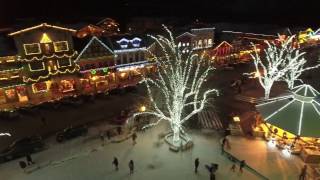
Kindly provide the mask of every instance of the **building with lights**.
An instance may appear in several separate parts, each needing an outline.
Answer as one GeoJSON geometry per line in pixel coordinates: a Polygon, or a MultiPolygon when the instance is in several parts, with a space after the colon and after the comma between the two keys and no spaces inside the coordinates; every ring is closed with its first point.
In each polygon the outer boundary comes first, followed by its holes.
{"type": "Polygon", "coordinates": [[[29,100],[27,95],[26,86],[22,79],[21,73],[22,69],[21,63],[17,59],[16,55],[17,51],[13,39],[7,36],[7,32],[11,30],[0,31],[0,104],[9,103],[22,102],[26,102],[29,100]]]}
{"type": "Polygon", "coordinates": [[[66,94],[75,90],[75,74],[79,70],[78,66],[73,62],[77,56],[77,52],[74,50],[72,36],[75,30],[43,23],[42,24],[24,29],[10,33],[9,36],[14,39],[17,50],[16,60],[20,63],[22,68],[21,75],[23,83],[27,84],[27,91],[29,96],[38,98],[41,97],[48,97],[63,96],[65,92],[66,94]]]}
{"type": "Polygon", "coordinates": [[[141,79],[142,75],[149,72],[149,69],[152,68],[151,64],[146,57],[147,52],[146,45],[142,37],[130,35],[118,35],[114,36],[99,36],[101,37],[94,36],[90,38],[82,38],[75,40],[77,48],[80,52],[75,62],[79,65],[81,77],[80,82],[83,92],[102,92],[111,89],[133,85],[136,85],[141,79]]]}
{"type": "Polygon", "coordinates": [[[189,32],[185,32],[176,37],[176,41],[178,45],[178,46],[181,50],[182,54],[187,54],[192,50],[196,52],[202,51],[213,47],[214,43],[215,32],[215,28],[199,28],[197,29],[191,29],[191,31],[189,32]]]}

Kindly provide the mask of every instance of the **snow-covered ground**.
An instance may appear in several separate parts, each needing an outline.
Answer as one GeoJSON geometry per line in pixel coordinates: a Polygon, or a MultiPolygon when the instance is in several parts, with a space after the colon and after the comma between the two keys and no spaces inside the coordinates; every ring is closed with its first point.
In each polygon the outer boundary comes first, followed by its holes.
{"type": "MultiPolygon", "coordinates": [[[[158,139],[158,135],[166,128],[166,124],[163,123],[156,127],[147,130],[143,133],[138,133],[137,144],[133,146],[131,139],[120,143],[107,143],[103,146],[98,138],[83,137],[61,144],[56,144],[53,139],[48,139],[50,148],[47,150],[32,156],[35,162],[42,167],[30,173],[26,174],[19,168],[18,163],[19,159],[0,165],[0,180],[7,180],[95,180],[121,180],[125,179],[136,180],[155,180],[159,179],[174,180],[182,179],[187,180],[204,180],[209,179],[209,174],[203,166],[208,163],[215,163],[219,164],[219,168],[216,174],[217,179],[223,179],[254,180],[259,178],[247,170],[242,174],[230,171],[231,163],[226,157],[221,155],[221,151],[219,141],[221,137],[218,133],[210,132],[193,131],[191,132],[195,145],[190,151],[176,153],[168,151],[168,146],[158,139]],[[194,159],[198,157],[200,160],[200,166],[199,173],[195,174],[193,170],[194,159]],[[112,166],[112,160],[114,156],[118,157],[120,165],[117,173],[112,166]],[[129,174],[128,162],[132,159],[135,163],[135,173],[132,175],[129,174]]],[[[231,145],[231,151],[240,159],[245,159],[249,165],[256,169],[271,179],[294,179],[298,176],[300,168],[300,160],[294,157],[287,159],[281,156],[280,152],[267,148],[264,141],[247,140],[243,138],[230,137],[231,145]]]]}

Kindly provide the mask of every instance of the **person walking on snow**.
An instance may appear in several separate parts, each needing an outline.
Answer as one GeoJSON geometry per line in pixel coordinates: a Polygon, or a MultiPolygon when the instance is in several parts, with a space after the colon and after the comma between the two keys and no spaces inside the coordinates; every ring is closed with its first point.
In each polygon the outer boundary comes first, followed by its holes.
{"type": "Polygon", "coordinates": [[[115,169],[117,172],[119,168],[118,167],[119,163],[117,158],[115,156],[112,163],[115,167],[115,169]]]}
{"type": "Polygon", "coordinates": [[[195,173],[198,173],[199,162],[199,158],[196,158],[194,163],[195,167],[195,173]]]}
{"type": "Polygon", "coordinates": [[[134,170],[134,164],[133,160],[130,160],[129,164],[130,174],[133,174],[134,170]]]}
{"type": "Polygon", "coordinates": [[[132,137],[133,143],[134,146],[136,144],[136,140],[137,136],[136,133],[133,133],[132,137]]]}

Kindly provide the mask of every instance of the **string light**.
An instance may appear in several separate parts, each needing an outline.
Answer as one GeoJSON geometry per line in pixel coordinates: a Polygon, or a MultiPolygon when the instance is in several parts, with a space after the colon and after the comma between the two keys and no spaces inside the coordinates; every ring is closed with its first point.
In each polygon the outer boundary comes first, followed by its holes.
{"type": "Polygon", "coordinates": [[[95,41],[96,41],[101,44],[104,48],[112,54],[114,55],[114,52],[105,44],[95,36],[94,35],[85,47],[80,53],[76,59],[75,62],[78,62],[81,58],[84,52],[87,51],[88,47],[90,47],[91,44],[95,41]]]}
{"type": "Polygon", "coordinates": [[[171,32],[164,26],[169,35],[169,39],[160,35],[156,37],[150,36],[151,38],[155,40],[162,50],[165,55],[165,59],[153,55],[155,60],[158,65],[158,69],[157,73],[159,78],[155,80],[147,77],[144,77],[143,81],[146,85],[151,107],[144,112],[138,112],[133,116],[142,115],[149,115],[157,117],[158,120],[154,123],[149,124],[143,127],[145,128],[157,125],[160,121],[165,120],[169,122],[173,135],[173,143],[180,146],[180,136],[184,136],[188,139],[187,133],[183,130],[183,124],[193,116],[202,111],[209,101],[208,96],[213,93],[218,94],[218,90],[214,89],[209,89],[205,90],[201,89],[209,73],[213,68],[208,65],[204,71],[200,70],[203,59],[198,55],[191,52],[187,58],[182,58],[181,51],[178,49],[171,32]],[[152,90],[150,86],[155,86],[160,91],[160,95],[152,90]],[[164,103],[163,109],[160,109],[160,104],[164,103]],[[186,108],[190,107],[193,109],[187,112],[186,108]],[[193,62],[199,60],[197,64],[193,62]]]}
{"type": "Polygon", "coordinates": [[[42,79],[46,79],[50,77],[51,75],[64,74],[70,73],[70,74],[74,73],[80,69],[78,65],[77,64],[73,70],[67,69],[62,71],[58,70],[57,70],[54,72],[50,72],[45,76],[39,76],[36,78],[35,79],[30,77],[23,76],[23,81],[26,82],[38,82],[42,79]]]}
{"type": "Polygon", "coordinates": [[[23,29],[9,34],[7,35],[12,36],[22,33],[32,30],[44,27],[52,28],[62,30],[69,31],[73,33],[77,31],[76,30],[68,28],[66,28],[58,26],[50,25],[46,23],[42,23],[42,24],[35,26],[23,29]]]}
{"type": "Polygon", "coordinates": [[[26,62],[41,61],[44,59],[60,58],[71,58],[77,55],[77,54],[76,50],[72,55],[62,54],[64,55],[56,55],[56,54],[49,56],[44,55],[40,58],[36,57],[32,57],[31,59],[23,58],[20,57],[22,56],[18,56],[18,61],[26,62]]]}
{"type": "MultiPolygon", "coordinates": [[[[267,47],[264,52],[265,54],[265,61],[262,61],[260,55],[256,46],[252,44],[254,48],[254,54],[251,54],[252,59],[253,58],[256,71],[260,73],[260,77],[259,75],[258,78],[260,85],[264,88],[265,94],[265,99],[269,99],[271,89],[275,81],[279,81],[285,79],[287,79],[286,76],[288,74],[301,63],[300,59],[304,53],[300,53],[296,48],[292,46],[292,41],[295,36],[291,36],[280,45],[280,47],[274,43],[275,42],[270,43],[266,40],[267,47]]],[[[248,75],[248,72],[243,74],[248,75]]],[[[295,78],[292,79],[296,80],[295,78]]]]}

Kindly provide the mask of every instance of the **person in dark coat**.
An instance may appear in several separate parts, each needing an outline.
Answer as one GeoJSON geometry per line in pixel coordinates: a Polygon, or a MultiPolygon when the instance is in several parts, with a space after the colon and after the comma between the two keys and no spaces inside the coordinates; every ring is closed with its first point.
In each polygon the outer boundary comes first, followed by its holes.
{"type": "Polygon", "coordinates": [[[133,144],[134,146],[136,143],[137,134],[135,133],[134,132],[132,136],[133,144]]]}
{"type": "Polygon", "coordinates": [[[195,167],[195,173],[198,173],[199,162],[199,158],[196,158],[194,163],[195,167]]]}
{"type": "Polygon", "coordinates": [[[129,163],[130,174],[133,174],[134,170],[134,164],[133,160],[130,160],[129,163]]]}
{"type": "Polygon", "coordinates": [[[215,174],[214,173],[210,173],[210,180],[215,180],[216,178],[215,179],[215,174]]]}
{"type": "Polygon", "coordinates": [[[221,147],[221,154],[223,154],[225,150],[224,147],[225,149],[225,145],[227,141],[227,139],[225,136],[222,140],[221,147]]]}
{"type": "Polygon", "coordinates": [[[106,133],[107,139],[110,140],[111,139],[111,135],[109,129],[106,133]]]}
{"type": "Polygon", "coordinates": [[[115,167],[115,169],[117,172],[119,168],[118,167],[119,163],[117,158],[115,156],[112,163],[115,167]]]}
{"type": "Polygon", "coordinates": [[[28,165],[35,164],[35,163],[32,159],[29,153],[28,155],[27,153],[26,157],[27,163],[28,165]]]}
{"type": "Polygon", "coordinates": [[[243,161],[240,161],[239,171],[242,173],[243,173],[243,169],[246,163],[245,164],[245,160],[241,160],[243,161]]]}

